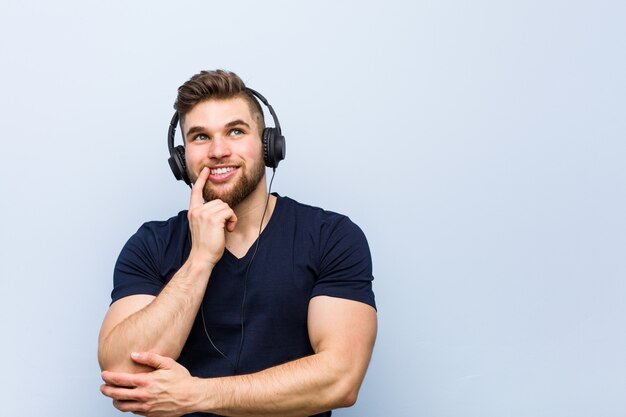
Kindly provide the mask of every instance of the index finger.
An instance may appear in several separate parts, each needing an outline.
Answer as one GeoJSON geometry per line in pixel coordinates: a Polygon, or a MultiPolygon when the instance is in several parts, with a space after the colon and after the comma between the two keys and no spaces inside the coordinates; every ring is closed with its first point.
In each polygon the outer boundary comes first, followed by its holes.
{"type": "Polygon", "coordinates": [[[203,189],[205,184],[208,177],[209,171],[208,167],[204,167],[198,176],[198,177],[192,188],[191,192],[190,203],[190,207],[200,206],[204,204],[203,195],[203,189]]]}
{"type": "Polygon", "coordinates": [[[132,388],[140,386],[143,379],[142,374],[134,374],[121,372],[117,372],[103,371],[101,374],[102,379],[106,384],[110,386],[132,388]]]}

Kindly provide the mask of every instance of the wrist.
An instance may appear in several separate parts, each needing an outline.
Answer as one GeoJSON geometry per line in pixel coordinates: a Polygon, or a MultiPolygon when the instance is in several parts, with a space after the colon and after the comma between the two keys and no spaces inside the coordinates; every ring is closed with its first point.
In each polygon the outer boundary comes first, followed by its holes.
{"type": "Polygon", "coordinates": [[[195,377],[193,394],[196,406],[193,412],[201,412],[208,413],[216,411],[216,401],[215,382],[216,378],[199,378],[195,377]]]}
{"type": "Polygon", "coordinates": [[[209,257],[202,254],[192,249],[188,258],[186,262],[190,272],[203,273],[207,275],[211,273],[216,263],[216,262],[209,257]]]}

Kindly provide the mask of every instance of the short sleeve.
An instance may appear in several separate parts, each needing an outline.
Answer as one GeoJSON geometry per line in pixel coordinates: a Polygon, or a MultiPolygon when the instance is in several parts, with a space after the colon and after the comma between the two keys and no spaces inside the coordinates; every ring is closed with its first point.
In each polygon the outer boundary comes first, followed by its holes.
{"type": "Polygon", "coordinates": [[[118,258],[115,266],[113,279],[114,285],[111,296],[113,302],[130,295],[145,294],[157,296],[164,286],[164,281],[160,274],[159,261],[160,259],[158,238],[154,234],[148,224],[144,224],[127,242],[123,248],[118,258]]]}
{"type": "Polygon", "coordinates": [[[322,295],[349,299],[365,303],[376,309],[375,299],[372,287],[373,276],[371,255],[366,237],[360,228],[345,216],[341,216],[338,221],[327,224],[322,229],[320,252],[320,262],[319,275],[312,292],[312,297],[322,295]]]}

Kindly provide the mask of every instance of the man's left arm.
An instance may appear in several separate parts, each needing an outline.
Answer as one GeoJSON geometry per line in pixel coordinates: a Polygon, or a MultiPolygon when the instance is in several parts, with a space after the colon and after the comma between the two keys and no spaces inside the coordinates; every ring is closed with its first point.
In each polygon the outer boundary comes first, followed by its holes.
{"type": "Polygon", "coordinates": [[[187,370],[172,359],[149,353],[142,353],[133,358],[136,362],[154,367],[156,371],[140,374],[102,372],[105,383],[102,387],[102,393],[114,399],[114,405],[122,411],[131,411],[148,416],[176,416],[196,411],[210,412],[227,416],[308,416],[332,409],[350,406],[354,404],[372,354],[377,328],[376,312],[373,307],[357,301],[325,296],[318,296],[310,299],[308,315],[308,332],[315,354],[252,374],[228,377],[200,379],[190,376],[187,370]]]}

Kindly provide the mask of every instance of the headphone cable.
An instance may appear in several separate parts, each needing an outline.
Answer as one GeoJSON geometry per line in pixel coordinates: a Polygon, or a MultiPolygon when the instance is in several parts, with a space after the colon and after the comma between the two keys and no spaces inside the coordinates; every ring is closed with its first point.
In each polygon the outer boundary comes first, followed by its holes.
{"type": "Polygon", "coordinates": [[[245,303],[247,295],[247,285],[248,275],[256,255],[260,242],[264,219],[268,209],[272,186],[276,170],[274,166],[272,169],[272,176],[270,182],[265,205],[259,228],[258,236],[257,239],[252,257],[247,267],[244,279],[244,288],[241,307],[241,334],[240,343],[235,368],[235,374],[237,374],[244,340],[244,327],[245,307],[245,303]]]}
{"type": "Polygon", "coordinates": [[[203,328],[206,336],[213,348],[233,366],[234,374],[237,374],[244,340],[244,331],[245,327],[244,323],[245,309],[245,304],[247,296],[247,282],[249,273],[252,265],[257,253],[260,241],[263,224],[269,204],[269,200],[271,195],[271,191],[276,169],[273,167],[272,176],[270,182],[264,209],[259,227],[258,235],[253,253],[251,259],[246,268],[244,279],[244,286],[240,312],[241,334],[240,341],[240,345],[238,350],[236,363],[233,363],[228,356],[221,351],[213,342],[207,329],[204,313],[203,300],[201,303],[200,309],[203,328]]]}

